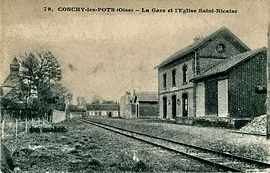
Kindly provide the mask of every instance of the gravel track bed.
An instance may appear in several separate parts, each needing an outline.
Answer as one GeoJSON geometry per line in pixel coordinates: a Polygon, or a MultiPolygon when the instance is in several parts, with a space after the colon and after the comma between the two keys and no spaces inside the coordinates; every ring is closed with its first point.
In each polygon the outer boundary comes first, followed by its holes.
{"type": "Polygon", "coordinates": [[[10,138],[3,141],[13,154],[16,162],[22,171],[33,172],[52,172],[56,171],[73,172],[214,172],[219,171],[219,170],[199,162],[158,148],[123,136],[97,127],[71,120],[59,124],[67,126],[69,132],[61,133],[35,133],[24,135],[20,135],[17,139],[13,138],[10,138]],[[139,162],[133,161],[134,153],[139,158],[139,162]]]}
{"type": "Polygon", "coordinates": [[[90,117],[94,120],[99,121],[120,127],[153,135],[170,139],[182,142],[212,149],[242,156],[270,163],[270,141],[267,141],[265,137],[248,135],[233,133],[229,132],[229,130],[220,128],[191,126],[167,123],[156,120],[129,119],[104,118],[90,117]]]}

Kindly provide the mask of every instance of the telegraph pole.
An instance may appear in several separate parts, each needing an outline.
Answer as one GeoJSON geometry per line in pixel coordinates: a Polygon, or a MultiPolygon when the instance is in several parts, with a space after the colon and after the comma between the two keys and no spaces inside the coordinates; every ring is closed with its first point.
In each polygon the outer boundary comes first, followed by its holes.
{"type": "Polygon", "coordinates": [[[270,138],[270,22],[268,25],[268,35],[267,33],[268,41],[267,58],[267,94],[266,111],[267,126],[266,133],[268,141],[270,138]]]}

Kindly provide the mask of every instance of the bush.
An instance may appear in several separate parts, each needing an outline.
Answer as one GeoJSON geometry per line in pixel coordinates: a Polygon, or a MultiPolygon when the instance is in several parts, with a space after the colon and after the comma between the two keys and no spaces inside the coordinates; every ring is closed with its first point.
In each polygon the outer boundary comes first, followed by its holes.
{"type": "Polygon", "coordinates": [[[69,105],[68,108],[69,111],[72,112],[85,112],[87,111],[82,108],[80,108],[76,105],[69,105]]]}
{"type": "Polygon", "coordinates": [[[35,133],[46,132],[67,132],[67,128],[64,126],[59,126],[45,127],[39,126],[41,127],[30,127],[29,130],[30,133],[34,133],[37,132],[35,133]]]}
{"type": "Polygon", "coordinates": [[[239,129],[249,123],[251,120],[246,120],[242,119],[244,120],[235,120],[234,125],[235,128],[239,129]]]}
{"type": "Polygon", "coordinates": [[[217,127],[228,127],[228,122],[222,121],[216,121],[215,123],[214,121],[214,126],[217,127]]]}
{"type": "Polygon", "coordinates": [[[221,121],[217,119],[194,119],[193,121],[193,125],[197,125],[205,127],[209,126],[214,127],[227,127],[229,126],[228,122],[224,121],[221,121]]]}
{"type": "Polygon", "coordinates": [[[195,125],[206,126],[210,126],[211,124],[212,123],[208,120],[204,119],[194,119],[193,125],[194,124],[195,125]]]}

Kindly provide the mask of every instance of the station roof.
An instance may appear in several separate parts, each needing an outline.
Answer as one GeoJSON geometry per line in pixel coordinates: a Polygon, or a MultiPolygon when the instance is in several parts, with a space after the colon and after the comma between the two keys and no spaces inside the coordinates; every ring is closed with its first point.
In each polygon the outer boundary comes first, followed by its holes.
{"type": "Polygon", "coordinates": [[[233,44],[237,45],[237,47],[241,48],[245,51],[249,51],[251,49],[245,44],[235,35],[226,27],[222,27],[213,33],[197,41],[181,50],[176,52],[172,55],[170,56],[166,59],[160,64],[155,67],[155,69],[159,68],[178,59],[180,59],[184,56],[194,51],[201,46],[202,46],[207,42],[212,39],[218,36],[219,35],[224,35],[230,39],[232,43],[233,44]]]}
{"type": "Polygon", "coordinates": [[[219,63],[203,72],[194,78],[191,79],[191,81],[194,81],[202,79],[213,75],[221,73],[226,72],[242,62],[251,58],[258,53],[262,52],[267,50],[268,49],[264,47],[262,48],[261,48],[250,51],[245,52],[229,58],[225,59],[219,63]]]}

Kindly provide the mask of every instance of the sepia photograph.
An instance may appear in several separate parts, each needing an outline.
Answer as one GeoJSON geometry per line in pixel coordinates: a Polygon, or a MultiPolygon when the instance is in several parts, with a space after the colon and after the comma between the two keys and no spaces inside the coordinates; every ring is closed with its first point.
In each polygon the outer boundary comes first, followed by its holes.
{"type": "Polygon", "coordinates": [[[67,173],[112,172],[270,172],[270,17],[270,2],[266,0],[135,0],[0,0],[0,29],[1,33],[0,82],[0,173],[49,172],[67,173]]]}

